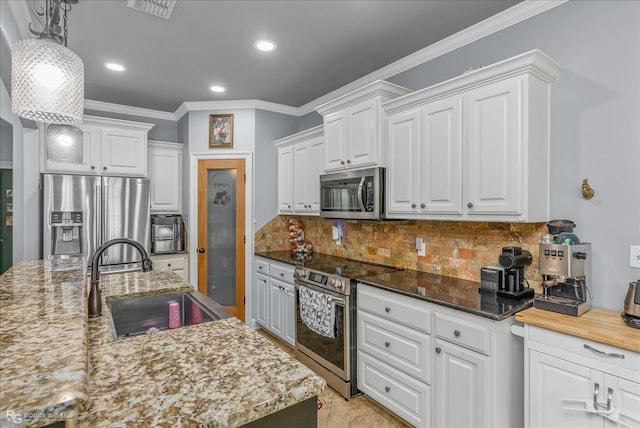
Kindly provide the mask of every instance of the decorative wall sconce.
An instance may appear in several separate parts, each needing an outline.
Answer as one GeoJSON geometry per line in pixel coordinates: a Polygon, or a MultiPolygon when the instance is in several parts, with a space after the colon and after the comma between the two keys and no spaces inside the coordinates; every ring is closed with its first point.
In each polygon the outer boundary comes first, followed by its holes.
{"type": "Polygon", "coordinates": [[[39,38],[18,41],[12,48],[12,70],[11,85],[12,111],[20,117],[40,122],[72,125],[82,122],[84,107],[84,67],[80,58],[71,50],[67,48],[67,13],[78,0],[44,0],[44,7],[31,0],[30,7],[34,17],[44,29],[40,32],[35,31],[30,23],[29,29],[39,38]],[[60,25],[61,10],[63,14],[63,26],[60,25]]]}
{"type": "Polygon", "coordinates": [[[584,178],[582,184],[582,197],[587,200],[592,199],[595,193],[594,189],[592,189],[588,182],[588,178],[584,178]]]}

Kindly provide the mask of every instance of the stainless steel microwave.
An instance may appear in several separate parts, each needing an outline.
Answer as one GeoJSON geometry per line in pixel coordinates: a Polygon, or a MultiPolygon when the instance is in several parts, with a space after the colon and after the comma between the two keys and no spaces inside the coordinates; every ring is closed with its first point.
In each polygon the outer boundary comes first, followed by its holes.
{"type": "Polygon", "coordinates": [[[384,199],[385,169],[380,167],[320,175],[320,217],[343,219],[379,219],[384,218],[384,199]]]}

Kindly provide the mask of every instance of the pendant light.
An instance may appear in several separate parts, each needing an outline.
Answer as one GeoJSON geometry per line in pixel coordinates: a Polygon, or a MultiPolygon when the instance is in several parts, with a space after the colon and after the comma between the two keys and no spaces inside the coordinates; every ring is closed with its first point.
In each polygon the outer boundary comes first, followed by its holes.
{"type": "Polygon", "coordinates": [[[11,86],[12,111],[18,116],[40,122],[71,125],[81,123],[84,109],[84,67],[80,58],[71,50],[67,48],[67,13],[71,8],[70,4],[77,3],[78,0],[44,0],[44,7],[35,5],[35,1],[31,1],[31,9],[34,16],[43,27],[43,31],[37,33],[30,23],[30,31],[39,38],[17,41],[12,50],[12,69],[11,86]],[[61,10],[63,14],[63,29],[60,25],[61,10]]]}

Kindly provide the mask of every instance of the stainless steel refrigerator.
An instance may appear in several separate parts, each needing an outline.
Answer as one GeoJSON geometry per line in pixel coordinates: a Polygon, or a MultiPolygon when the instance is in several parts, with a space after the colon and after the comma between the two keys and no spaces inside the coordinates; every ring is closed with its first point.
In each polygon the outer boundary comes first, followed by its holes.
{"type": "MultiPolygon", "coordinates": [[[[150,203],[149,180],[145,178],[111,177],[47,174],[42,174],[43,207],[43,259],[83,256],[88,265],[96,249],[105,242],[117,238],[128,238],[140,242],[149,253],[150,237],[150,203]]],[[[135,268],[140,259],[138,252],[131,246],[120,244],[111,247],[103,253],[100,263],[106,270],[113,271],[135,268]]]]}

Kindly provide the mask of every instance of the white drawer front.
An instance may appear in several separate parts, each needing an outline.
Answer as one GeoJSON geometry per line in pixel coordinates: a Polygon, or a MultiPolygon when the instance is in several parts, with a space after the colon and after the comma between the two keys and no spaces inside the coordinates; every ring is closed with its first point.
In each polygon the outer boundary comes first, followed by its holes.
{"type": "Polygon", "coordinates": [[[270,276],[271,276],[285,282],[289,283],[293,283],[294,279],[293,280],[294,267],[290,265],[282,264],[278,263],[278,264],[272,262],[270,265],[270,276]]]}
{"type": "Polygon", "coordinates": [[[399,417],[418,427],[430,426],[430,411],[431,405],[430,386],[418,381],[364,353],[358,352],[358,388],[399,417]]]}
{"type": "Polygon", "coordinates": [[[431,333],[431,312],[426,303],[414,298],[409,297],[363,284],[359,283],[357,287],[358,293],[357,297],[358,303],[358,308],[391,320],[396,321],[424,332],[431,333]]]}
{"type": "Polygon", "coordinates": [[[182,256],[178,258],[164,258],[160,260],[152,259],[153,268],[159,270],[185,270],[185,260],[182,256]]]}
{"type": "Polygon", "coordinates": [[[571,357],[573,361],[584,363],[584,359],[588,359],[595,360],[602,363],[618,367],[632,371],[635,375],[634,381],[640,382],[640,354],[635,352],[577,337],[532,326],[528,326],[529,330],[529,346],[534,349],[541,349],[536,343],[551,347],[560,352],[564,351],[563,356],[571,357]]]}
{"type": "Polygon", "coordinates": [[[436,336],[451,342],[477,351],[490,356],[491,336],[491,332],[489,327],[485,326],[466,320],[439,313],[435,313],[434,319],[436,336]]]}
{"type": "Polygon", "coordinates": [[[384,319],[363,311],[358,311],[358,350],[365,352],[410,375],[431,385],[431,336],[411,328],[384,319]]]}
{"type": "Polygon", "coordinates": [[[269,275],[269,263],[265,261],[260,259],[256,259],[256,271],[265,275],[269,275]]]}

